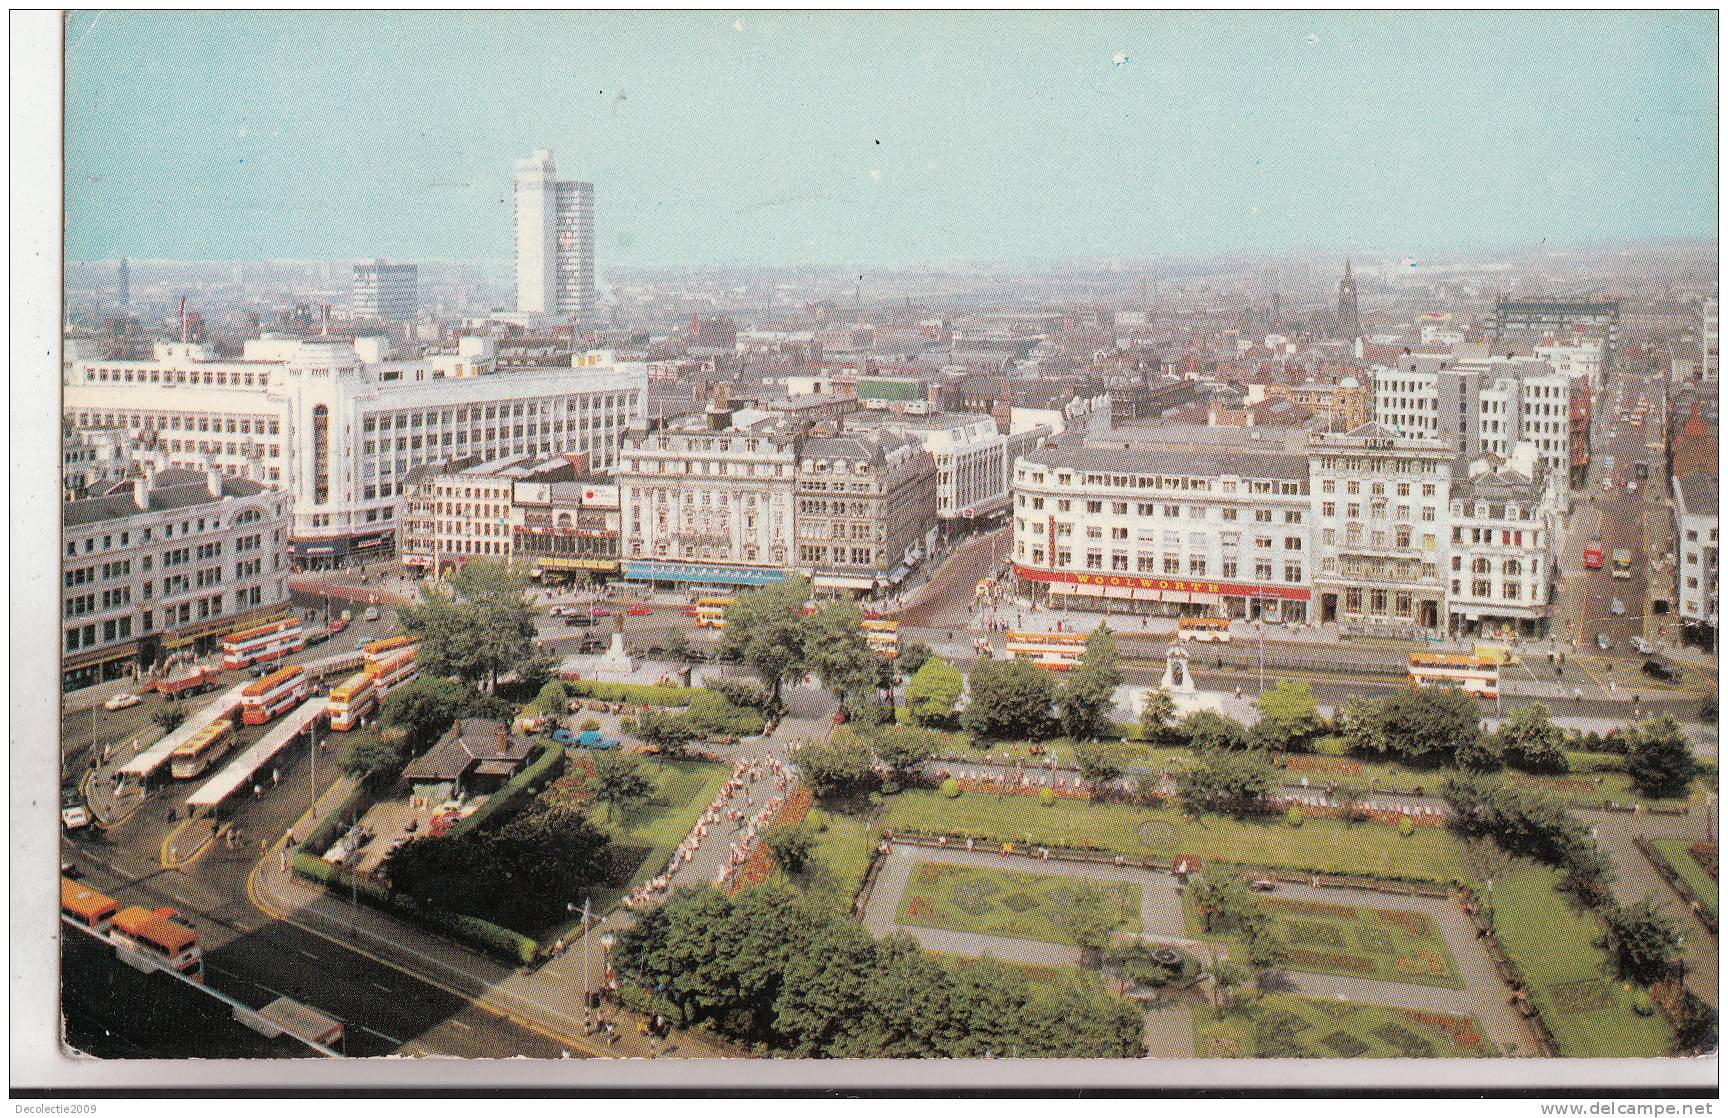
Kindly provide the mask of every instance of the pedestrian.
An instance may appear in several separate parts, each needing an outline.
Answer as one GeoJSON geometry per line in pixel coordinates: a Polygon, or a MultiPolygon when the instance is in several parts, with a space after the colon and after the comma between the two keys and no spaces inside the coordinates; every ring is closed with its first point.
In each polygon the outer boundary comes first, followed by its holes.
{"type": "Polygon", "coordinates": [[[268,843],[266,839],[260,838],[260,853],[261,857],[267,855],[268,849],[268,843]]]}
{"type": "Polygon", "coordinates": [[[280,853],[279,860],[279,872],[286,872],[287,866],[287,851],[285,847],[280,853]]]}
{"type": "Polygon", "coordinates": [[[255,783],[252,788],[253,795],[255,799],[261,798],[261,787],[255,783]]]}
{"type": "Polygon", "coordinates": [[[280,783],[280,773],[279,768],[273,768],[272,773],[272,784],[276,785],[280,783]]]}

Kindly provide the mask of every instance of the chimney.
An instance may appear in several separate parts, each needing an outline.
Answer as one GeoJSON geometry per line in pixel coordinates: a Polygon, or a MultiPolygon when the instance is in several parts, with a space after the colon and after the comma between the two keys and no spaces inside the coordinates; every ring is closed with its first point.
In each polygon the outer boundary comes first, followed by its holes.
{"type": "Polygon", "coordinates": [[[507,750],[508,740],[508,735],[507,726],[501,722],[498,727],[497,736],[497,741],[498,747],[501,752],[507,750]]]}
{"type": "Polygon", "coordinates": [[[212,465],[206,468],[206,481],[208,491],[213,498],[221,499],[223,493],[223,474],[212,465]]]}
{"type": "Polygon", "coordinates": [[[132,485],[134,503],[139,510],[148,510],[150,506],[149,495],[150,482],[145,477],[133,478],[132,485]]]}

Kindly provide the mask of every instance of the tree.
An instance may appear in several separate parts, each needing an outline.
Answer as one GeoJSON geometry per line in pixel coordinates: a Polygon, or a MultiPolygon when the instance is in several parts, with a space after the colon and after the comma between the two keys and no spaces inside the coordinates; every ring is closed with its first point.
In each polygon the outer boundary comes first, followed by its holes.
{"type": "Polygon", "coordinates": [[[964,678],[958,669],[939,656],[930,655],[913,674],[905,689],[905,702],[911,721],[920,726],[946,727],[952,723],[956,706],[964,688],[964,678]]]}
{"type": "Polygon", "coordinates": [[[851,603],[830,602],[805,619],[804,664],[843,702],[868,699],[876,688],[883,664],[882,657],[870,647],[861,628],[862,614],[859,607],[851,603]]]}
{"type": "Polygon", "coordinates": [[[400,735],[389,741],[380,733],[368,731],[357,735],[347,744],[340,767],[343,773],[356,779],[365,779],[389,770],[402,761],[400,735]]]}
{"type": "Polygon", "coordinates": [[[915,773],[935,752],[935,738],[932,732],[918,728],[893,725],[885,725],[871,730],[869,737],[876,760],[889,769],[897,781],[904,782],[915,773]]]}
{"type": "Polygon", "coordinates": [[[900,673],[909,678],[914,677],[924,665],[934,654],[932,648],[925,642],[915,641],[903,649],[894,664],[900,673]]]}
{"type": "Polygon", "coordinates": [[[392,689],[380,708],[380,720],[383,726],[399,729],[405,733],[408,752],[417,755],[431,746],[455,721],[468,695],[464,688],[453,680],[423,673],[415,679],[392,689]]]}
{"type": "Polygon", "coordinates": [[[1253,728],[1253,739],[1258,746],[1277,751],[1305,751],[1325,727],[1325,721],[1321,716],[1310,685],[1306,681],[1278,680],[1272,689],[1263,693],[1255,702],[1259,717],[1253,728]]]}
{"type": "Polygon", "coordinates": [[[778,705],[783,681],[806,671],[806,638],[808,626],[802,612],[810,591],[808,580],[799,575],[739,595],[727,609],[721,644],[722,652],[734,656],[757,673],[778,705]]]}
{"type": "Polygon", "coordinates": [[[1648,985],[1680,977],[1683,970],[1684,936],[1674,921],[1647,896],[1633,905],[1611,905],[1602,913],[1607,930],[1599,945],[1607,950],[1621,978],[1648,985]]]}
{"type": "Polygon", "coordinates": [[[171,732],[183,723],[186,716],[178,703],[165,706],[152,713],[152,722],[162,730],[164,734],[171,732]]]}
{"type": "Polygon", "coordinates": [[[976,738],[1005,740],[1022,738],[1038,740],[1048,736],[1051,728],[1051,708],[1055,698],[1055,688],[1048,673],[1023,660],[984,660],[974,666],[970,679],[970,698],[961,718],[962,727],[976,738]]]}
{"type": "Polygon", "coordinates": [[[1474,699],[1459,689],[1407,687],[1374,700],[1353,699],[1346,706],[1345,736],[1348,749],[1357,753],[1387,753],[1408,761],[1455,762],[1461,751],[1468,757],[1481,735],[1481,715],[1474,699]]]}
{"type": "Polygon", "coordinates": [[[1074,943],[1082,949],[1083,958],[1094,959],[1107,946],[1114,931],[1122,925],[1127,915],[1124,897],[1117,891],[1089,883],[1080,883],[1074,888],[1071,902],[1056,915],[1058,924],[1074,943]]]}
{"type": "Polygon", "coordinates": [[[561,718],[567,714],[571,696],[568,684],[560,678],[555,678],[548,681],[539,689],[533,705],[541,714],[555,718],[561,718]]]}
{"type": "Polygon", "coordinates": [[[779,866],[789,873],[799,873],[806,865],[815,844],[815,835],[807,825],[801,823],[793,825],[776,827],[769,830],[763,841],[779,866]]]}
{"type": "Polygon", "coordinates": [[[1118,779],[1124,770],[1120,748],[1114,743],[1085,742],[1075,746],[1076,761],[1083,779],[1094,788],[1118,779]]]}
{"type": "Polygon", "coordinates": [[[667,634],[664,652],[669,659],[682,661],[687,659],[690,650],[688,638],[684,630],[680,628],[674,628],[667,634]]]}
{"type": "Polygon", "coordinates": [[[1234,750],[1209,749],[1202,752],[1196,764],[1176,774],[1177,794],[1188,809],[1198,815],[1215,808],[1230,811],[1248,810],[1276,787],[1276,775],[1266,755],[1256,750],[1234,750]]]}
{"type": "Polygon", "coordinates": [[[1249,732],[1240,722],[1210,710],[1195,710],[1188,715],[1180,722],[1180,728],[1191,747],[1198,751],[1229,751],[1245,749],[1249,744],[1249,732]]]}
{"type": "Polygon", "coordinates": [[[1677,796],[1684,793],[1698,773],[1698,767],[1689,738],[1671,715],[1665,714],[1633,726],[1625,732],[1627,773],[1642,792],[1655,797],[1677,796]]]}
{"type": "Polygon", "coordinates": [[[1549,709],[1543,703],[1532,703],[1513,710],[1498,728],[1495,734],[1501,753],[1510,764],[1530,772],[1564,772],[1568,769],[1565,754],[1566,732],[1551,721],[1549,709]]]}
{"type": "Polygon", "coordinates": [[[1075,742],[1097,738],[1111,728],[1110,715],[1115,688],[1120,685],[1121,677],[1114,633],[1105,625],[1100,625],[1088,635],[1085,652],[1076,668],[1066,676],[1057,692],[1056,701],[1059,720],[1065,735],[1075,742]]]}
{"type": "Polygon", "coordinates": [[[1185,887],[1189,898],[1200,915],[1204,934],[1250,935],[1268,921],[1264,911],[1257,905],[1247,884],[1237,873],[1208,869],[1192,876],[1185,887]]]}
{"type": "Polygon", "coordinates": [[[1243,984],[1247,979],[1247,974],[1243,968],[1220,954],[1214,956],[1204,964],[1203,971],[1212,981],[1215,993],[1214,1003],[1216,1018],[1221,1021],[1229,1006],[1231,990],[1243,984]]]}
{"type": "Polygon", "coordinates": [[[638,737],[664,754],[681,755],[699,735],[688,719],[663,710],[650,708],[638,718],[635,732],[638,737]]]}
{"type": "Polygon", "coordinates": [[[504,563],[476,560],[462,566],[449,578],[447,589],[428,582],[421,585],[419,603],[401,607],[397,613],[404,629],[421,640],[416,658],[422,675],[451,676],[490,692],[495,689],[498,677],[534,658],[536,608],[528,595],[527,574],[504,563]]]}
{"type": "Polygon", "coordinates": [[[871,750],[857,734],[836,732],[828,742],[811,742],[796,748],[792,757],[804,782],[816,797],[825,799],[852,794],[874,784],[876,779],[871,750]]]}
{"type": "Polygon", "coordinates": [[[1141,740],[1160,741],[1175,718],[1175,703],[1172,695],[1156,687],[1147,690],[1143,696],[1139,727],[1141,740]]]}
{"type": "Polygon", "coordinates": [[[609,822],[619,813],[628,811],[648,798],[653,790],[653,784],[634,757],[620,755],[615,752],[598,752],[593,757],[594,772],[588,779],[588,785],[597,800],[607,805],[609,822]]]}

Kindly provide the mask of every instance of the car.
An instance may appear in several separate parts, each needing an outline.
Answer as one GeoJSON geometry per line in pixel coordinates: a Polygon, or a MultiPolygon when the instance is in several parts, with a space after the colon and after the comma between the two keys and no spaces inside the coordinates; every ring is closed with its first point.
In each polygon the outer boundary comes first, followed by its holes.
{"type": "Polygon", "coordinates": [[[582,748],[604,750],[614,749],[619,747],[621,743],[618,738],[606,738],[597,730],[584,730],[576,739],[575,744],[582,748]]]}
{"type": "Polygon", "coordinates": [[[698,609],[694,606],[686,606],[681,611],[682,615],[686,617],[694,618],[698,616],[698,609]]]}
{"type": "Polygon", "coordinates": [[[1250,883],[1251,890],[1266,892],[1272,891],[1275,887],[1275,883],[1270,879],[1262,877],[1254,878],[1250,883]]]}
{"type": "Polygon", "coordinates": [[[1602,633],[1598,633],[1595,640],[1597,647],[1601,650],[1606,651],[1612,648],[1612,642],[1606,634],[1602,633]]]}
{"type": "Polygon", "coordinates": [[[637,604],[633,604],[626,609],[625,613],[630,616],[640,617],[645,616],[650,616],[652,612],[651,608],[645,605],[637,604]]]}
{"type": "Polygon", "coordinates": [[[1641,636],[1633,636],[1629,642],[1638,653],[1645,655],[1651,655],[1654,651],[1654,646],[1641,636]]]}
{"type": "Polygon", "coordinates": [[[1612,477],[1603,477],[1601,484],[1601,488],[1603,492],[1611,492],[1614,486],[1612,477]]]}
{"type": "Polygon", "coordinates": [[[1624,615],[1626,611],[1626,607],[1623,601],[1618,598],[1614,598],[1611,603],[1610,609],[1612,614],[1616,616],[1624,615]]]}
{"type": "Polygon", "coordinates": [[[83,802],[81,790],[75,785],[66,785],[61,788],[60,806],[64,808],[78,806],[82,806],[83,802]]]}
{"type": "Polygon", "coordinates": [[[363,621],[368,622],[373,622],[378,620],[380,616],[380,611],[376,605],[369,605],[364,612],[362,616],[363,621]]]}
{"type": "Polygon", "coordinates": [[[1639,484],[1635,481],[1628,481],[1626,488],[1626,493],[1631,494],[1636,493],[1639,484]]]}
{"type": "Polygon", "coordinates": [[[323,643],[331,639],[332,633],[326,629],[314,630],[306,635],[305,640],[306,647],[314,647],[323,643]]]}
{"type": "Polygon", "coordinates": [[[113,696],[103,703],[103,709],[110,711],[118,711],[137,705],[143,701],[137,694],[123,691],[113,696]]]}
{"type": "Polygon", "coordinates": [[[612,616],[612,611],[606,607],[597,605],[592,607],[587,611],[587,615],[592,618],[603,618],[612,616]]]}
{"type": "Polygon", "coordinates": [[[548,609],[548,616],[560,618],[571,616],[577,611],[577,607],[566,605],[554,605],[548,609]]]}
{"type": "Polygon", "coordinates": [[[596,624],[595,618],[580,614],[575,614],[565,617],[565,624],[570,627],[591,627],[596,624]]]}
{"type": "Polygon", "coordinates": [[[1678,683],[1681,678],[1681,672],[1677,669],[1658,660],[1652,659],[1646,659],[1642,666],[1642,672],[1660,681],[1668,683],[1678,683]]]}
{"type": "Polygon", "coordinates": [[[349,621],[345,618],[339,617],[329,623],[328,628],[328,632],[333,636],[341,633],[347,628],[349,621]]]}
{"type": "Polygon", "coordinates": [[[86,809],[82,805],[63,807],[61,811],[61,817],[63,825],[67,830],[77,830],[87,827],[90,823],[90,818],[86,809]]]}
{"type": "Polygon", "coordinates": [[[72,880],[77,880],[81,878],[83,874],[81,867],[75,861],[66,859],[61,862],[60,872],[62,876],[72,880]]]}
{"type": "Polygon", "coordinates": [[[573,747],[578,745],[577,735],[561,727],[552,731],[551,736],[553,741],[563,746],[573,747]]]}

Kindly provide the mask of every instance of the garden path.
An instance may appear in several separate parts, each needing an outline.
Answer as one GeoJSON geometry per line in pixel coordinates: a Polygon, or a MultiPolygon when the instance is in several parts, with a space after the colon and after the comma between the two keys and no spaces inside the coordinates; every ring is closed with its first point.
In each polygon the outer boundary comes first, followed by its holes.
{"type": "Polygon", "coordinates": [[[1599,844],[1607,852],[1618,877],[1613,889],[1617,902],[1629,905],[1648,895],[1674,918],[1686,936],[1686,982],[1689,988],[1715,1006],[1719,1002],[1719,950],[1717,937],[1691,915],[1686,905],[1638,849],[1634,841],[1635,834],[1649,840],[1672,838],[1695,842],[1709,833],[1706,816],[1663,816],[1643,813],[1605,817],[1594,821],[1599,844]]]}

